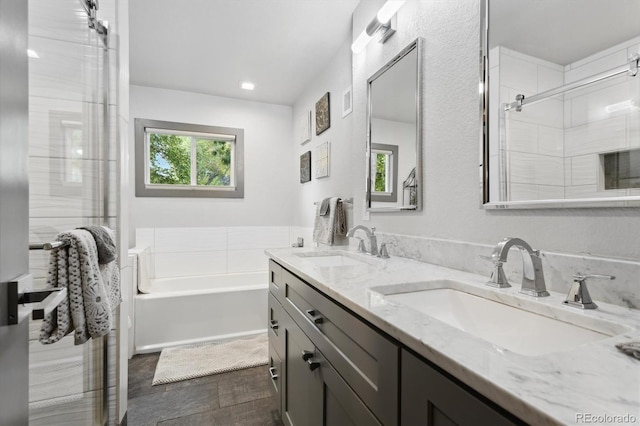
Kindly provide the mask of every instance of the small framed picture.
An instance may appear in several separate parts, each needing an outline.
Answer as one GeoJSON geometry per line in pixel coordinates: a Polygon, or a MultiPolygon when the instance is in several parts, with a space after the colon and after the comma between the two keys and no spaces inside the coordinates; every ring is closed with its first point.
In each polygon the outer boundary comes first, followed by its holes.
{"type": "Polygon", "coordinates": [[[311,110],[304,112],[298,120],[297,125],[297,136],[298,140],[301,145],[306,143],[311,140],[311,110]]]}
{"type": "Polygon", "coordinates": [[[343,118],[349,115],[352,111],[352,87],[350,86],[343,92],[342,99],[342,118],[343,118]]]}
{"type": "Polygon", "coordinates": [[[308,151],[300,156],[300,183],[305,183],[311,181],[311,151],[308,151]]]}
{"type": "Polygon", "coordinates": [[[324,142],[315,148],[314,159],[315,157],[315,177],[316,179],[329,177],[330,159],[329,142],[324,142]]]}
{"type": "Polygon", "coordinates": [[[330,128],[330,93],[326,92],[315,104],[316,124],[316,135],[320,135],[325,131],[330,128]]]}

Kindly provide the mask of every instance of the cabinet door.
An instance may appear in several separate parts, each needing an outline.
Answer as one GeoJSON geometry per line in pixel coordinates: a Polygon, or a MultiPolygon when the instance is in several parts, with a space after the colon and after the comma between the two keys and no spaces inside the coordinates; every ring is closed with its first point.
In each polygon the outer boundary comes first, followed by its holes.
{"type": "Polygon", "coordinates": [[[486,402],[469,390],[455,382],[432,367],[425,361],[402,349],[401,360],[401,426],[408,426],[420,425],[424,426],[479,425],[490,425],[495,426],[525,424],[492,404],[486,402]]]}
{"type": "Polygon", "coordinates": [[[283,268],[281,277],[284,290],[285,300],[282,305],[285,310],[327,359],[338,373],[367,405],[372,412],[387,426],[397,426],[398,418],[398,371],[399,347],[374,328],[287,270],[283,268]]]}
{"type": "Polygon", "coordinates": [[[310,363],[316,353],[315,347],[302,331],[291,320],[286,326],[285,330],[286,354],[284,362],[285,368],[284,382],[282,391],[283,405],[283,422],[288,426],[318,426],[322,424],[322,388],[319,381],[314,378],[314,374],[318,374],[317,369],[311,370],[310,363]]]}
{"type": "Polygon", "coordinates": [[[280,416],[282,416],[282,381],[284,380],[283,373],[281,358],[275,350],[273,345],[269,344],[269,372],[271,381],[275,395],[280,416]]]}

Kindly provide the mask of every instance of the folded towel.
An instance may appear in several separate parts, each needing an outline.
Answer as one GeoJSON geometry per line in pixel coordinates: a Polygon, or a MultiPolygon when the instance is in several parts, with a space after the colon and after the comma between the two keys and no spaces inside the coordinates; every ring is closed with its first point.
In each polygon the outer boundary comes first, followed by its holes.
{"type": "Polygon", "coordinates": [[[330,198],[325,198],[321,203],[319,214],[322,216],[325,216],[329,214],[330,212],[330,202],[331,198],[329,197],[330,198]]]}
{"type": "Polygon", "coordinates": [[[116,248],[114,240],[108,231],[112,231],[110,229],[102,226],[87,226],[78,228],[76,229],[84,229],[91,233],[96,243],[99,264],[107,264],[115,260],[116,256],[116,248]]]}
{"type": "MultiPolygon", "coordinates": [[[[108,334],[114,323],[114,311],[121,301],[119,270],[115,261],[99,266],[97,247],[92,234],[85,230],[78,229],[59,234],[56,240],[69,242],[68,246],[52,251],[50,257],[47,284],[52,287],[67,287],[68,296],[56,309],[44,318],[39,337],[40,343],[47,344],[56,342],[75,330],[74,338],[75,344],[81,344],[92,338],[96,338],[108,334]]],[[[107,230],[111,235],[113,240],[113,231],[107,230]]]]}
{"type": "Polygon", "coordinates": [[[315,220],[313,236],[314,242],[322,243],[328,245],[333,245],[334,241],[335,235],[345,235],[347,231],[346,222],[346,217],[342,203],[339,197],[332,197],[329,202],[329,215],[324,216],[321,214],[322,204],[318,203],[315,220]]]}
{"type": "Polygon", "coordinates": [[[618,349],[626,354],[634,357],[640,360],[640,341],[634,341],[630,342],[619,343],[615,345],[618,349]]]}

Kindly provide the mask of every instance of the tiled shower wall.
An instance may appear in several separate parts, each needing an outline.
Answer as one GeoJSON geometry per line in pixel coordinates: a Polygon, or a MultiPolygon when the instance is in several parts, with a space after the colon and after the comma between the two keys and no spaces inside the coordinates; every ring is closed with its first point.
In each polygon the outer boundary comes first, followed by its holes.
{"type": "MultiPolygon", "coordinates": [[[[512,110],[505,113],[504,119],[493,121],[491,129],[492,141],[499,133],[506,160],[502,166],[506,169],[509,200],[518,200],[635,195],[640,193],[636,190],[604,190],[599,154],[640,147],[640,79],[625,74],[559,95],[526,107],[520,112],[512,110]],[[634,108],[607,113],[606,106],[633,100],[634,108]]],[[[636,38],[565,66],[552,63],[502,47],[492,48],[490,78],[492,82],[500,81],[498,94],[491,94],[500,104],[513,102],[517,94],[529,96],[627,64],[628,56],[640,52],[640,38],[636,38]]],[[[492,164],[498,164],[498,151],[492,146],[492,164]]],[[[498,169],[494,167],[492,181],[496,182],[498,169]]]]}
{"type": "MultiPolygon", "coordinates": [[[[117,110],[116,105],[117,43],[111,43],[109,73],[111,80],[109,97],[110,123],[110,140],[104,140],[103,106],[105,101],[103,74],[105,67],[102,45],[94,31],[90,30],[80,0],[30,0],[29,5],[29,47],[35,54],[29,59],[29,117],[30,243],[41,243],[54,240],[59,232],[90,224],[103,224],[105,189],[103,174],[106,166],[109,172],[108,199],[108,219],[111,227],[116,229],[116,172],[117,110]],[[108,162],[103,151],[105,144],[109,147],[108,162]]],[[[44,346],[37,339],[41,321],[32,321],[30,341],[30,425],[86,425],[99,423],[101,415],[103,379],[102,368],[102,339],[74,347],[72,335],[57,343],[44,346]]],[[[34,275],[37,288],[45,286],[49,252],[30,251],[30,272],[34,275]]],[[[114,26],[116,13],[115,1],[101,1],[98,17],[114,26]]],[[[110,366],[110,384],[115,385],[115,366],[110,366]]],[[[110,348],[115,349],[115,332],[110,337],[110,348]]],[[[115,361],[115,351],[111,351],[110,363],[115,361]]],[[[111,406],[113,416],[115,409],[112,399],[111,406]]]]}

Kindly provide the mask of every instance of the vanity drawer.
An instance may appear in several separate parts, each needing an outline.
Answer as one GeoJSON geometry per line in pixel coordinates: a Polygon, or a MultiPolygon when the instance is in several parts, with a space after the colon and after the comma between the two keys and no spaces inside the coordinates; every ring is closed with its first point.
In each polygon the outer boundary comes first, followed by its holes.
{"type": "Polygon", "coordinates": [[[272,294],[282,303],[284,300],[284,290],[282,284],[282,274],[283,268],[277,263],[271,259],[269,261],[269,289],[272,294]]]}
{"type": "Polygon", "coordinates": [[[282,285],[285,295],[284,308],[325,357],[333,367],[384,425],[397,425],[398,411],[398,389],[399,347],[382,335],[375,329],[285,269],[282,269],[282,285]]]}
{"type": "Polygon", "coordinates": [[[285,352],[285,333],[286,321],[288,316],[280,304],[276,299],[272,293],[269,293],[268,298],[268,332],[269,342],[275,349],[280,356],[284,358],[285,352]]]}

